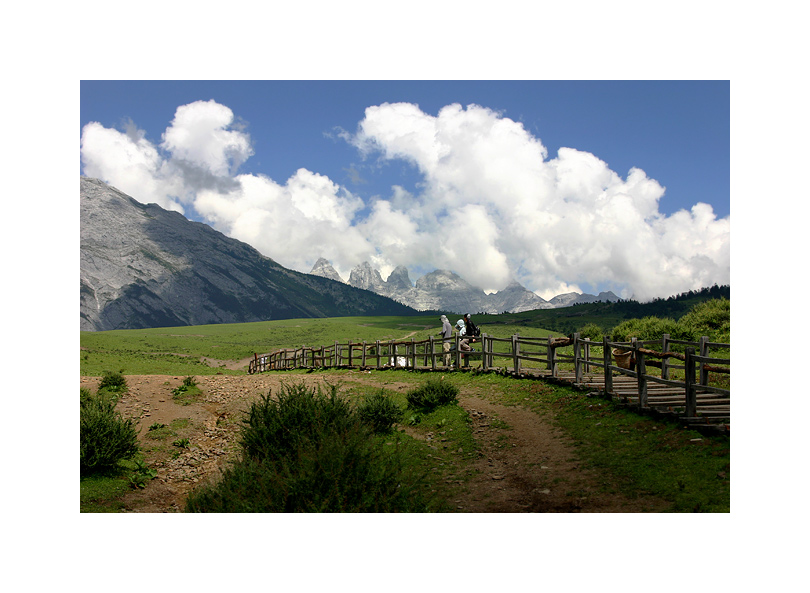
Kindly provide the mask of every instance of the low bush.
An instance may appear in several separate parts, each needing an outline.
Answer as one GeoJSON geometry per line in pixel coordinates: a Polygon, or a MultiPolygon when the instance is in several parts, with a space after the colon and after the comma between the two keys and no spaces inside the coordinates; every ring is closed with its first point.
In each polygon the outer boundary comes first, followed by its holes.
{"type": "Polygon", "coordinates": [[[80,471],[82,475],[105,471],[114,467],[120,461],[128,458],[138,452],[137,433],[134,419],[124,419],[115,409],[115,399],[105,396],[103,392],[95,396],[82,391],[80,401],[80,471]]]}
{"type": "Polygon", "coordinates": [[[336,386],[331,386],[328,392],[300,385],[285,385],[275,401],[267,394],[251,405],[243,422],[241,436],[242,456],[224,470],[218,483],[204,486],[194,491],[187,500],[186,511],[193,512],[424,512],[429,506],[423,495],[421,478],[406,471],[398,448],[383,447],[370,428],[338,393],[336,386]]]}
{"type": "Polygon", "coordinates": [[[583,340],[589,338],[595,342],[601,342],[605,333],[603,329],[598,325],[594,323],[589,323],[579,329],[578,332],[583,340]]]}
{"type": "Polygon", "coordinates": [[[263,460],[247,458],[225,469],[220,482],[215,486],[196,491],[188,498],[186,508],[187,512],[423,512],[429,510],[416,480],[406,477],[400,457],[383,450],[376,441],[370,439],[367,429],[358,423],[345,432],[313,442],[295,455],[263,460]]]}
{"type": "Polygon", "coordinates": [[[324,394],[320,387],[310,388],[303,384],[285,385],[275,400],[268,393],[250,407],[241,432],[241,446],[246,456],[257,459],[276,459],[296,454],[300,449],[315,445],[330,434],[341,434],[356,422],[352,415],[348,401],[340,397],[336,386],[330,386],[329,394],[324,394]]]}
{"type": "Polygon", "coordinates": [[[429,379],[426,383],[406,393],[406,399],[408,403],[408,407],[419,412],[429,412],[440,406],[456,403],[459,390],[454,384],[437,379],[429,379]]]}
{"type": "Polygon", "coordinates": [[[360,419],[373,429],[374,433],[383,434],[387,434],[393,431],[393,425],[401,421],[404,414],[401,408],[382,390],[367,396],[363,403],[358,407],[357,412],[360,419]]]}
{"type": "Polygon", "coordinates": [[[690,329],[693,334],[698,337],[705,335],[710,337],[710,339],[717,342],[730,343],[730,301],[724,298],[702,302],[696,305],[685,315],[679,319],[679,323],[690,329]]]}
{"type": "Polygon", "coordinates": [[[630,319],[623,322],[618,325],[611,330],[611,340],[621,342],[629,341],[634,337],[640,340],[654,340],[661,339],[663,334],[669,334],[672,339],[685,340],[693,340],[694,338],[690,331],[684,326],[678,322],[669,318],[647,317],[639,319],[630,319]]]}
{"type": "Polygon", "coordinates": [[[103,375],[98,388],[99,392],[104,391],[119,394],[126,392],[128,388],[125,378],[121,372],[114,372],[106,371],[103,375]]]}

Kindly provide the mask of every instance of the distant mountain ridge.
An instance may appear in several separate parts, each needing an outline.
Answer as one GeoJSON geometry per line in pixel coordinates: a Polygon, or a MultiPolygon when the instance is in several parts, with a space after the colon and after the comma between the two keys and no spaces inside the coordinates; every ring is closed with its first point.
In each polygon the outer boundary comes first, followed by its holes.
{"type": "Polygon", "coordinates": [[[143,204],[99,180],[80,177],[80,329],[91,331],[258,321],[307,317],[335,317],[353,315],[414,315],[415,310],[386,297],[317,275],[304,274],[285,268],[245,243],[228,237],[204,224],[190,221],[177,212],[170,212],[154,204],[143,204]]]}
{"type": "MultiPolygon", "coordinates": [[[[474,287],[452,271],[436,270],[419,278],[415,283],[411,282],[407,269],[398,265],[385,281],[379,272],[366,260],[351,270],[348,284],[392,299],[420,311],[431,310],[451,311],[456,313],[477,312],[496,314],[507,311],[513,313],[539,309],[560,308],[582,303],[601,302],[616,302],[620,300],[613,292],[602,292],[598,295],[571,293],[559,295],[547,301],[514,281],[502,290],[488,295],[482,290],[474,287]]],[[[311,270],[310,274],[345,282],[327,259],[319,258],[311,270]]]]}

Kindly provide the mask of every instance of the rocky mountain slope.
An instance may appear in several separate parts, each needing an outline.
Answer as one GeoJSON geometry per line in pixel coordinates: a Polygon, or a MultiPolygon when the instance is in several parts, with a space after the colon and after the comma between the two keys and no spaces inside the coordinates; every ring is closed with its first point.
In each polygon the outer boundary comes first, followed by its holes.
{"type": "MultiPolygon", "coordinates": [[[[453,271],[437,270],[423,276],[413,284],[405,267],[399,266],[384,281],[379,271],[373,268],[369,262],[363,262],[351,270],[348,284],[386,296],[420,311],[431,310],[450,311],[460,313],[470,312],[501,313],[506,311],[514,313],[531,310],[555,308],[596,301],[613,302],[620,300],[613,292],[602,292],[597,296],[588,294],[570,293],[559,295],[547,301],[514,281],[502,290],[489,295],[471,285],[453,271]]],[[[344,281],[326,259],[320,258],[312,269],[311,274],[344,281]]]]}
{"type": "Polygon", "coordinates": [[[177,212],[170,212],[154,204],[144,205],[101,181],[82,177],[80,181],[80,326],[82,330],[102,330],[243,322],[304,317],[328,317],[352,315],[410,315],[416,311],[385,297],[331,279],[290,271],[244,243],[227,237],[204,224],[190,221],[177,212]]]}

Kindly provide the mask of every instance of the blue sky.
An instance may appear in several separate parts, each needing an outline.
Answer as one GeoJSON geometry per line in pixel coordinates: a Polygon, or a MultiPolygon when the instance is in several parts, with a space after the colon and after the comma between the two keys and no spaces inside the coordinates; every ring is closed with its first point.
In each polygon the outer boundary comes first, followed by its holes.
{"type": "Polygon", "coordinates": [[[730,147],[730,83],[723,81],[81,81],[82,174],[98,176],[141,201],[155,201],[249,243],[286,266],[307,272],[318,257],[330,259],[343,277],[365,258],[387,275],[395,265],[406,265],[413,280],[435,268],[450,268],[477,286],[494,292],[514,279],[547,299],[561,292],[611,290],[624,297],[650,298],[729,281],[730,147]],[[204,130],[228,145],[215,164],[193,147],[166,144],[163,134],[173,125],[180,106],[206,106],[215,123],[204,130]],[[285,222],[297,231],[275,229],[279,217],[269,213],[283,202],[300,214],[285,222]],[[482,237],[478,242],[441,237],[457,234],[467,221],[482,237]],[[536,246],[525,210],[530,210],[537,236],[549,237],[546,245],[536,246]],[[509,142],[491,137],[498,122],[508,131],[509,142]],[[532,183],[545,187],[543,196],[532,206],[532,183]],[[435,139],[445,160],[428,155],[435,139]],[[503,166],[482,172],[482,164],[503,160],[503,166]],[[306,210],[335,211],[329,220],[306,210]],[[148,181],[131,174],[147,166],[148,181]],[[371,118],[365,110],[388,104],[371,118]],[[459,111],[440,111],[456,103],[459,111]],[[389,239],[379,236],[386,227],[389,239]]]}

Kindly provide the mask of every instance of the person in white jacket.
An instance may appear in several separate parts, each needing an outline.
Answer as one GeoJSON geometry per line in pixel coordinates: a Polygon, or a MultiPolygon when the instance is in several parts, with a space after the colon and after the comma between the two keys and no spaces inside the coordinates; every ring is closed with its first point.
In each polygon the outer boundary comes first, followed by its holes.
{"type": "MultiPolygon", "coordinates": [[[[469,344],[469,340],[466,334],[466,324],[464,319],[459,319],[456,324],[456,328],[458,332],[458,335],[463,338],[459,342],[459,349],[463,352],[468,352],[472,349],[469,344]]],[[[465,358],[465,367],[467,363],[465,358]]]]}
{"type": "Polygon", "coordinates": [[[443,341],[442,343],[442,347],[444,355],[444,362],[445,366],[450,366],[451,361],[451,357],[450,353],[453,334],[452,333],[453,329],[449,322],[448,318],[444,315],[441,315],[442,329],[440,335],[443,341]]]}

